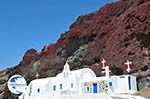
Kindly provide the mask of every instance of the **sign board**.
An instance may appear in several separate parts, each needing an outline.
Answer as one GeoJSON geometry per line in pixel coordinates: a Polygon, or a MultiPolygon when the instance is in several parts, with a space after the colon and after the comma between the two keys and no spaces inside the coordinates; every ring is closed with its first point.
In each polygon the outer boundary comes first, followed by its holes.
{"type": "Polygon", "coordinates": [[[15,75],[11,77],[8,81],[8,88],[10,91],[11,92],[14,94],[22,94],[26,88],[27,86],[26,80],[20,75],[15,75]]]}

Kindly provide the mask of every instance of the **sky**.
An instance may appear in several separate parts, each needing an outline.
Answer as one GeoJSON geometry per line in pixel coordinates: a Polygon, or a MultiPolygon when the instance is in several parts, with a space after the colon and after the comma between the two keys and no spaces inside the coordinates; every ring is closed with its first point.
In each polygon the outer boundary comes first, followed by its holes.
{"type": "Polygon", "coordinates": [[[28,49],[33,48],[40,52],[42,48],[46,45],[50,43],[52,43],[58,40],[61,34],[69,30],[70,25],[76,20],[78,16],[87,14],[94,11],[98,10],[101,6],[107,3],[115,1],[116,0],[0,0],[0,70],[2,70],[10,67],[15,66],[21,61],[24,54],[28,49]]]}

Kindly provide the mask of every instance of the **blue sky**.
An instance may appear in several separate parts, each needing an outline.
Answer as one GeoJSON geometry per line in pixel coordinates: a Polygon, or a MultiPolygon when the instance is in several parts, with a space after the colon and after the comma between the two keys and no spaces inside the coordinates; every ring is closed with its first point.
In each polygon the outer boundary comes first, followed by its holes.
{"type": "Polygon", "coordinates": [[[54,42],[59,38],[61,33],[63,33],[68,30],[70,25],[76,20],[78,16],[86,14],[97,10],[103,5],[114,0],[0,0],[0,70],[16,65],[21,61],[24,54],[28,49],[33,48],[40,52],[44,45],[54,42]]]}

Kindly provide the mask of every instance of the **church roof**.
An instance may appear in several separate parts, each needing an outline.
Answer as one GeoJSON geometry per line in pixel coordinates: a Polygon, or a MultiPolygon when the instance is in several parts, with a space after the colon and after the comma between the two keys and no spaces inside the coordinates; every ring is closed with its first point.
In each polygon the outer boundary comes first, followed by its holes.
{"type": "MultiPolygon", "coordinates": [[[[93,77],[96,77],[95,73],[89,68],[85,68],[83,69],[82,69],[70,71],[70,75],[75,76],[79,78],[80,77],[84,74],[90,73],[93,77]]],[[[60,73],[55,77],[63,77],[63,72],[61,73],[60,73]]]]}

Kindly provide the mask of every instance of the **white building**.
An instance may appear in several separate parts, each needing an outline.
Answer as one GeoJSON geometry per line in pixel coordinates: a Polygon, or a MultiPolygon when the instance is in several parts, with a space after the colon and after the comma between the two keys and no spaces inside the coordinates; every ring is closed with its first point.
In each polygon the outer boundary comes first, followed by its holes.
{"type": "MultiPolygon", "coordinates": [[[[96,77],[95,73],[91,70],[92,69],[87,68],[71,71],[70,70],[69,65],[67,62],[64,67],[63,72],[59,74],[55,77],[41,79],[37,79],[30,82],[30,83],[22,94],[23,95],[19,96],[19,99],[51,99],[49,98],[56,99],[77,99],[75,98],[83,99],[87,98],[88,99],[116,99],[113,97],[117,97],[116,93],[117,94],[124,94],[124,93],[128,94],[132,93],[137,92],[136,79],[134,76],[129,75],[113,76],[109,77],[108,73],[109,71],[107,67],[106,72],[106,77],[96,77]]],[[[120,97],[130,97],[128,98],[125,99],[132,99],[130,98],[132,96],[128,95],[124,96],[117,96],[120,97]]],[[[135,98],[134,96],[134,99],[144,99],[142,98],[135,98]]],[[[125,98],[116,98],[119,99],[123,99],[125,98]]]]}
{"type": "MultiPolygon", "coordinates": [[[[36,79],[30,82],[30,83],[27,87],[25,79],[21,76],[19,75],[15,75],[10,78],[7,85],[10,91],[15,94],[21,94],[18,99],[145,99],[145,98],[138,96],[134,96],[130,94],[137,92],[137,88],[136,77],[130,75],[112,76],[109,75],[110,69],[109,71],[109,66],[105,66],[105,59],[101,62],[103,63],[103,67],[102,68],[106,70],[102,72],[106,75],[102,77],[96,77],[95,73],[91,70],[92,69],[87,68],[76,70],[71,71],[68,63],[66,63],[62,72],[63,73],[60,73],[55,77],[46,78],[42,79],[36,79]]],[[[38,72],[37,75],[38,77],[38,72]]]]}

